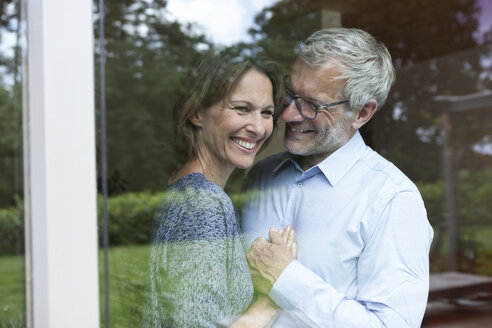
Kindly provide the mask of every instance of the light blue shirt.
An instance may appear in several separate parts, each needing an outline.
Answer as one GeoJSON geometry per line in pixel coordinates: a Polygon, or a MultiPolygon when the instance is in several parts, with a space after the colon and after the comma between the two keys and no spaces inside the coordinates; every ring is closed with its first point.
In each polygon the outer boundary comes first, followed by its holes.
{"type": "Polygon", "coordinates": [[[433,235],[422,199],[415,185],[397,168],[367,146],[358,131],[346,144],[316,166],[304,172],[289,153],[278,154],[259,162],[249,173],[245,185],[245,195],[249,196],[242,208],[241,216],[243,233],[248,247],[259,236],[268,238],[269,227],[282,228],[289,224],[295,228],[298,247],[298,259],[288,265],[274,285],[269,295],[283,311],[273,327],[335,327],[339,328],[362,327],[389,327],[393,328],[420,327],[427,301],[429,277],[429,250],[433,235]]]}

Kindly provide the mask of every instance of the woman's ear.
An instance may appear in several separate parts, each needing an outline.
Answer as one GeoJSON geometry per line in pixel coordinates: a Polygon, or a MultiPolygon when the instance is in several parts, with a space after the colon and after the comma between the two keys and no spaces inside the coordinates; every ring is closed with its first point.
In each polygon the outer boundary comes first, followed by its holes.
{"type": "Polygon", "coordinates": [[[371,99],[360,109],[357,111],[357,115],[355,119],[352,123],[352,127],[355,129],[359,129],[361,127],[371,119],[376,112],[378,107],[378,103],[375,99],[371,99]]]}
{"type": "Polygon", "coordinates": [[[201,111],[198,111],[198,112],[190,117],[189,120],[192,124],[198,127],[201,127],[202,125],[202,118],[201,111]]]}

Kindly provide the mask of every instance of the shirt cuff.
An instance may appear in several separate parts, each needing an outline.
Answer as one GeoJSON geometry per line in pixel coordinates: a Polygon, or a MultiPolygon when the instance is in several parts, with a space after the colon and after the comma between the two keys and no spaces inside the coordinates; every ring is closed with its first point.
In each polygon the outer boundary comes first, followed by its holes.
{"type": "Polygon", "coordinates": [[[277,280],[270,291],[269,296],[278,306],[285,310],[291,311],[297,307],[298,303],[302,301],[306,294],[308,294],[321,278],[308,269],[298,261],[294,260],[286,267],[277,280]]]}

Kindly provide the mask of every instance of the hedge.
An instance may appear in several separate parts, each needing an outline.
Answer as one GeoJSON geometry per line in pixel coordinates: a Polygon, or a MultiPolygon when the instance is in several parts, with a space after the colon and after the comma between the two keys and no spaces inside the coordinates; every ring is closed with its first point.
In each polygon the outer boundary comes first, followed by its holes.
{"type": "Polygon", "coordinates": [[[20,203],[16,206],[0,209],[0,255],[19,254],[24,252],[24,220],[23,207],[20,203]]]}
{"type": "MultiPolygon", "coordinates": [[[[109,242],[111,246],[148,243],[150,241],[153,219],[157,209],[164,196],[164,192],[155,193],[147,192],[135,192],[122,194],[110,197],[107,202],[108,210],[108,228],[109,242]]],[[[100,242],[102,242],[102,197],[98,197],[98,214],[99,218],[98,222],[100,234],[100,242]]]]}
{"type": "MultiPolygon", "coordinates": [[[[157,208],[163,197],[164,193],[138,192],[118,195],[108,198],[108,231],[110,246],[148,243],[150,239],[153,219],[157,208]]],[[[24,252],[24,219],[23,206],[22,202],[18,202],[18,206],[0,209],[0,255],[19,254],[24,252]]],[[[102,243],[102,197],[98,196],[98,216],[99,239],[101,245],[102,243]]]]}
{"type": "MultiPolygon", "coordinates": [[[[109,197],[108,202],[109,236],[110,246],[148,243],[150,239],[153,219],[157,208],[164,197],[164,192],[154,193],[145,191],[143,192],[132,192],[109,197]]],[[[492,220],[492,168],[488,168],[473,172],[462,170],[458,176],[458,205],[461,224],[465,226],[480,224],[490,227],[492,220]]],[[[0,255],[23,253],[24,248],[23,211],[22,201],[18,200],[16,206],[0,209],[0,255]]],[[[430,221],[436,231],[444,228],[446,220],[443,182],[439,181],[434,183],[417,183],[425,203],[430,221]]],[[[102,240],[102,197],[98,196],[98,220],[100,243],[102,240]]],[[[231,198],[236,199],[235,194],[231,198]]]]}

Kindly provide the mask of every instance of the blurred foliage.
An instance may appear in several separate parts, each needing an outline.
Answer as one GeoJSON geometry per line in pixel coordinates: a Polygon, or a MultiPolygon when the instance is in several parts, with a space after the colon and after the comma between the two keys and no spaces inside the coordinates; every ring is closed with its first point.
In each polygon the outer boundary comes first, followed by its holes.
{"type": "Polygon", "coordinates": [[[439,181],[435,183],[417,183],[418,188],[424,201],[428,216],[430,222],[433,227],[439,226],[443,224],[446,217],[444,199],[444,189],[442,181],[439,181]]]}
{"type": "Polygon", "coordinates": [[[20,33],[18,21],[19,11],[18,12],[19,1],[10,0],[0,1],[0,43],[3,49],[0,53],[0,165],[0,207],[4,207],[15,204],[15,197],[19,197],[23,194],[22,147],[22,90],[20,73],[21,71],[21,58],[19,44],[20,33]],[[3,44],[7,33],[13,34],[15,42],[9,47],[3,44]]]}
{"type": "MultiPolygon", "coordinates": [[[[458,248],[459,265],[460,271],[480,273],[490,272],[492,265],[487,265],[486,259],[490,258],[492,251],[492,205],[490,201],[492,197],[492,167],[487,167],[478,171],[463,170],[459,172],[457,181],[458,207],[458,213],[460,236],[458,248]]],[[[442,181],[434,183],[418,183],[417,185],[422,196],[427,210],[429,220],[434,229],[434,238],[431,250],[431,272],[437,272],[447,270],[448,250],[447,221],[444,193],[444,187],[442,181]]]]}
{"type": "Polygon", "coordinates": [[[0,209],[0,255],[13,254],[22,254],[24,251],[24,214],[23,203],[19,200],[17,200],[17,205],[6,208],[0,209]]]}
{"type": "MultiPolygon", "coordinates": [[[[139,0],[110,0],[105,3],[106,99],[108,170],[110,179],[109,193],[113,194],[126,191],[149,190],[163,190],[172,169],[176,164],[176,160],[172,155],[171,148],[173,137],[172,109],[179,97],[188,86],[183,84],[183,77],[203,52],[199,49],[210,50],[213,46],[190,25],[183,25],[167,19],[166,1],[160,0],[151,1],[139,0]]],[[[99,93],[99,44],[96,44],[96,93],[99,93]]],[[[96,39],[98,35],[98,9],[96,4],[94,24],[96,39]]]]}
{"type": "Polygon", "coordinates": [[[476,223],[482,224],[487,223],[492,223],[492,167],[488,167],[479,171],[461,170],[458,175],[458,188],[459,216],[461,219],[461,224],[466,226],[475,224],[476,223]]]}
{"type": "Polygon", "coordinates": [[[3,207],[15,204],[15,197],[21,196],[23,188],[22,183],[22,177],[23,173],[22,168],[22,115],[20,87],[19,84],[12,88],[3,87],[0,80],[0,132],[0,162],[0,207],[3,207]]]}
{"type": "MultiPolygon", "coordinates": [[[[108,205],[108,230],[110,246],[148,243],[151,237],[152,225],[155,213],[164,196],[164,192],[153,193],[148,191],[143,192],[131,192],[113,196],[108,198],[107,207],[108,205]]],[[[98,212],[100,217],[98,221],[99,225],[99,231],[102,231],[102,197],[98,198],[98,212]]],[[[102,245],[102,236],[99,241],[102,245]]]]}
{"type": "Polygon", "coordinates": [[[11,7],[15,5],[15,4],[19,2],[15,0],[2,0],[0,3],[0,27],[12,28],[12,22],[13,18],[15,18],[16,14],[16,10],[7,10],[8,7],[11,7]]]}

